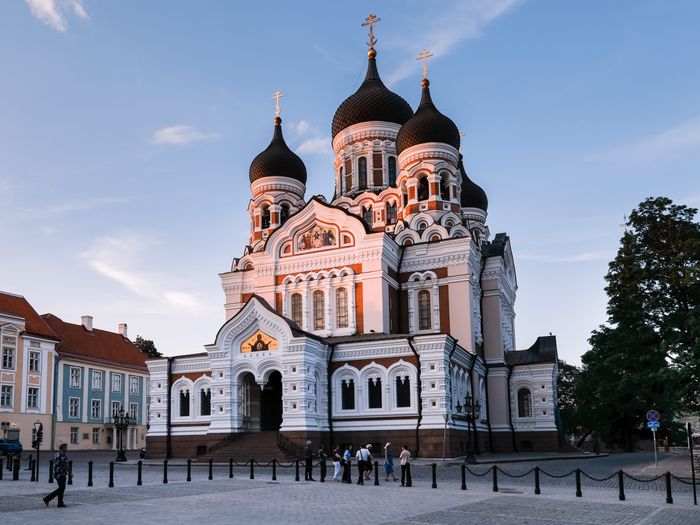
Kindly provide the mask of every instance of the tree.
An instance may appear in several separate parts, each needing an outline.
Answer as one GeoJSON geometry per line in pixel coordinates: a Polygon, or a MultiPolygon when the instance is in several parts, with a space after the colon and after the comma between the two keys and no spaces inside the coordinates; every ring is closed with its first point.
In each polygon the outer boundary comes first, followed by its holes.
{"type": "Polygon", "coordinates": [[[145,356],[149,359],[151,359],[163,357],[163,354],[157,350],[153,341],[144,339],[137,335],[134,345],[138,347],[145,356]]]}
{"type": "Polygon", "coordinates": [[[575,434],[579,433],[581,429],[580,414],[580,409],[576,401],[576,392],[575,390],[579,373],[579,368],[560,359],[558,365],[557,390],[557,402],[564,432],[570,434],[575,434]]]}

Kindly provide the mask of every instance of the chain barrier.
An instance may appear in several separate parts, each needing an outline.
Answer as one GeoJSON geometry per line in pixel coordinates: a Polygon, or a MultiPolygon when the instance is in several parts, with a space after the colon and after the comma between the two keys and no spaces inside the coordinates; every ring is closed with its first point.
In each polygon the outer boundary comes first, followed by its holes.
{"type": "Polygon", "coordinates": [[[471,474],[478,477],[483,477],[487,475],[491,472],[491,469],[489,469],[482,473],[475,472],[473,471],[468,467],[466,467],[466,470],[471,474]]]}
{"type": "MultiPolygon", "coordinates": [[[[687,485],[694,486],[692,485],[700,485],[700,482],[695,481],[695,484],[693,483],[692,479],[688,481],[688,478],[684,479],[681,477],[676,476],[672,474],[671,477],[681,483],[687,485]]],[[[659,476],[659,478],[663,477],[664,476],[659,476]]]]}
{"type": "Polygon", "coordinates": [[[526,472],[521,474],[511,474],[505,471],[499,467],[495,467],[503,474],[506,476],[513,478],[521,478],[525,477],[529,475],[535,471],[535,467],[526,472]]]}
{"type": "Polygon", "coordinates": [[[581,471],[581,474],[585,477],[593,481],[599,482],[603,482],[609,480],[618,475],[617,471],[609,476],[602,478],[598,478],[587,474],[583,471],[581,471]]]}
{"type": "Polygon", "coordinates": [[[659,475],[648,479],[638,478],[627,473],[623,471],[624,476],[637,482],[644,483],[656,481],[660,479],[664,478],[664,475],[659,475]]]}
{"type": "Polygon", "coordinates": [[[558,475],[552,474],[547,472],[541,468],[538,470],[543,474],[551,478],[558,479],[566,478],[567,477],[571,475],[576,473],[576,470],[573,470],[567,473],[562,475],[558,475]]]}

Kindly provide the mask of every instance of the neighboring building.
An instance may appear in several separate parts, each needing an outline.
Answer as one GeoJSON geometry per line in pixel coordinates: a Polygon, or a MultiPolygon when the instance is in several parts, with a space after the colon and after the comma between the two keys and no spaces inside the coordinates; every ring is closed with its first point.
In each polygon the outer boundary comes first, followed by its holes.
{"type": "Polygon", "coordinates": [[[127,324],[119,324],[119,334],[94,328],[92,317],[83,315],[81,324],[68,323],[51,314],[46,314],[41,317],[61,341],[58,347],[55,416],[54,447],[65,442],[74,450],[97,449],[115,449],[117,445],[114,427],[112,423],[113,414],[122,408],[132,416],[133,423],[127,430],[124,441],[124,448],[135,449],[144,447],[147,419],[146,402],[148,373],[143,353],[127,338],[127,324]]]}
{"type": "Polygon", "coordinates": [[[516,351],[514,336],[514,304],[518,285],[509,236],[502,232],[492,238],[486,222],[488,202],[485,192],[467,176],[459,150],[461,137],[454,123],[434,106],[426,77],[422,83],[422,99],[415,113],[406,101],[385,87],[378,75],[375,50],[370,48],[366,78],[358,90],[338,107],[332,122],[335,194],[331,203],[318,196],[305,200],[307,174],[303,161],[286,146],[278,114],[271,143],[250,165],[250,239],[242,254],[221,277],[224,292],[226,321],[203,353],[147,361],[152,378],[148,450],[153,456],[233,453],[244,433],[278,432],[276,444],[289,453],[309,439],[326,444],[404,442],[424,456],[441,456],[445,434],[448,455],[463,454],[476,439],[480,450],[557,450],[556,403],[557,351],[554,336],[540,337],[528,350],[516,351]],[[463,416],[467,398],[481,405],[474,426],[463,416]]]}
{"type": "Polygon", "coordinates": [[[53,397],[53,385],[55,354],[58,339],[55,334],[24,297],[0,291],[0,348],[2,353],[0,364],[0,428],[4,430],[12,427],[20,429],[20,438],[23,448],[30,449],[34,423],[38,421],[42,423],[44,430],[44,448],[49,446],[53,397]]]}

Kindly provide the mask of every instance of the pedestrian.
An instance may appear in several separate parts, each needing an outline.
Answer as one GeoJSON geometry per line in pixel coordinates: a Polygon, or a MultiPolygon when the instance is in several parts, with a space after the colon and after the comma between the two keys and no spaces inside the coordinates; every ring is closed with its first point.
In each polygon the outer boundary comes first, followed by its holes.
{"type": "Polygon", "coordinates": [[[389,481],[390,475],[393,481],[398,481],[394,473],[394,455],[391,449],[391,443],[387,442],[384,448],[384,468],[386,476],[385,481],[389,481]]]}
{"type": "Polygon", "coordinates": [[[66,454],[67,450],[67,444],[64,443],[59,446],[59,450],[54,456],[53,475],[57,485],[57,489],[52,492],[42,499],[47,508],[50,502],[54,497],[58,497],[58,503],[57,507],[62,508],[68,506],[64,504],[63,498],[66,486],[67,478],[72,479],[72,472],[70,467],[69,460],[66,454]]]}
{"type": "Polygon", "coordinates": [[[365,480],[369,480],[371,474],[373,470],[373,461],[374,459],[371,453],[372,451],[372,444],[367,444],[365,448],[367,451],[364,468],[365,480]]]}
{"type": "Polygon", "coordinates": [[[305,481],[315,481],[312,476],[313,468],[313,454],[311,446],[311,441],[307,439],[306,444],[304,449],[305,465],[305,481]]]}
{"type": "Polygon", "coordinates": [[[364,485],[364,475],[363,473],[365,464],[364,459],[363,450],[367,450],[361,445],[356,454],[357,465],[358,471],[358,477],[357,484],[364,485]]]}
{"type": "Polygon", "coordinates": [[[402,445],[402,450],[399,457],[401,466],[401,487],[411,487],[412,483],[410,467],[410,462],[411,454],[406,444],[402,445]]]}
{"type": "Polygon", "coordinates": [[[343,457],[343,472],[342,483],[351,483],[351,468],[352,448],[353,448],[351,444],[348,444],[344,452],[343,457]]]}
{"type": "Polygon", "coordinates": [[[320,444],[317,453],[319,460],[320,472],[321,480],[325,480],[326,476],[326,467],[327,469],[326,461],[327,455],[326,457],[325,450],[323,444],[320,444]]]}
{"type": "Polygon", "coordinates": [[[340,475],[341,473],[341,462],[342,458],[340,452],[339,447],[335,447],[332,452],[332,459],[334,467],[334,471],[333,480],[337,482],[341,481],[340,475]]]}

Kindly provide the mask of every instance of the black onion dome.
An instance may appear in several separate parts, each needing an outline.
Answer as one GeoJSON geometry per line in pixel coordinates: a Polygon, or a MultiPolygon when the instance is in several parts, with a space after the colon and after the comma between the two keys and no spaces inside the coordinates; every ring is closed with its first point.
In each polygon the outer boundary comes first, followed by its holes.
{"type": "Polygon", "coordinates": [[[467,174],[463,164],[463,158],[460,153],[459,162],[459,169],[462,176],[461,195],[461,206],[465,208],[477,208],[487,212],[488,206],[488,199],[484,190],[470,179],[467,174]]]}
{"type": "Polygon", "coordinates": [[[403,98],[389,90],[382,82],[377,69],[375,53],[372,48],[369,53],[367,72],[363,82],[356,92],[340,104],[333,118],[332,125],[332,134],[333,138],[342,130],[352,125],[364,122],[373,121],[391,122],[402,125],[414,115],[410,106],[403,98]]]}
{"type": "Polygon", "coordinates": [[[448,144],[459,150],[460,138],[458,129],[452,120],[439,112],[432,101],[429,89],[429,82],[426,78],[422,80],[422,95],[420,103],[413,117],[404,124],[397,135],[396,145],[398,154],[412,146],[431,142],[435,142],[448,144]]]}
{"type": "Polygon", "coordinates": [[[275,125],[273,137],[271,142],[267,148],[255,157],[250,166],[249,171],[250,182],[252,183],[262,178],[272,176],[279,176],[291,178],[305,184],[307,179],[307,172],[304,164],[300,157],[290,150],[283,138],[281,126],[282,118],[276,117],[274,121],[275,125]]]}

